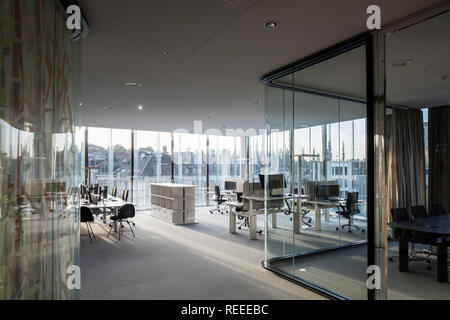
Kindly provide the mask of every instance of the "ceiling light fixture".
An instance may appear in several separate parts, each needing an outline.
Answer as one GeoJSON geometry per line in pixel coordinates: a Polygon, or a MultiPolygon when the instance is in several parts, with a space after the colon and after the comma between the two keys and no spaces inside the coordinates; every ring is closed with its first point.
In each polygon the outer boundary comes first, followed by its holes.
{"type": "Polygon", "coordinates": [[[268,29],[274,29],[278,27],[278,22],[272,21],[268,21],[270,22],[266,22],[264,25],[265,28],[268,29]]]}
{"type": "Polygon", "coordinates": [[[164,53],[164,56],[173,56],[173,53],[170,51],[164,51],[163,55],[164,53]]]}
{"type": "Polygon", "coordinates": [[[399,60],[393,63],[393,67],[405,67],[414,63],[414,60],[410,59],[401,59],[403,60],[399,60]]]}
{"type": "Polygon", "coordinates": [[[143,106],[141,105],[139,105],[138,108],[138,110],[142,111],[143,110],[143,106]]]}
{"type": "Polygon", "coordinates": [[[127,82],[126,85],[128,87],[142,87],[142,84],[138,82],[127,82]]]}
{"type": "Polygon", "coordinates": [[[253,103],[251,104],[260,104],[263,102],[260,100],[254,100],[249,102],[253,103]]]}
{"type": "Polygon", "coordinates": [[[111,110],[114,108],[111,106],[107,106],[103,108],[107,110],[111,110]]]}

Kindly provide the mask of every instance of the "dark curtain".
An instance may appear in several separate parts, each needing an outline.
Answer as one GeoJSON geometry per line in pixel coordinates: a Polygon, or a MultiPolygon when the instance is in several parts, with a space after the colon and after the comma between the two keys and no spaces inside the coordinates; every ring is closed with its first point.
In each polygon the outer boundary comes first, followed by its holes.
{"type": "Polygon", "coordinates": [[[392,208],[406,208],[410,210],[411,206],[421,204],[425,205],[426,201],[425,158],[424,131],[422,110],[409,110],[393,108],[391,114],[386,117],[386,198],[388,210],[392,208]]]}
{"type": "Polygon", "coordinates": [[[450,189],[449,185],[450,179],[450,150],[449,146],[450,140],[450,106],[429,108],[429,126],[428,130],[429,138],[429,204],[440,202],[444,205],[445,209],[449,212],[450,206],[450,189]]]}

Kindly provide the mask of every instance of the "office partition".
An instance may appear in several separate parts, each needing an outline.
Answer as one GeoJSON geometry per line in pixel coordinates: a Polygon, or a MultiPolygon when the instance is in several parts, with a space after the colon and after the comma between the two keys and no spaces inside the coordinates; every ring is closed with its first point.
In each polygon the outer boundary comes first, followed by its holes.
{"type": "MultiPolygon", "coordinates": [[[[301,63],[290,66],[271,75],[264,79],[266,86],[266,137],[265,162],[261,170],[266,173],[281,173],[285,175],[286,185],[284,198],[285,206],[274,214],[270,205],[266,205],[266,221],[267,225],[266,242],[266,268],[335,298],[368,299],[366,282],[367,254],[368,174],[367,133],[366,38],[351,40],[340,48],[310,60],[306,59],[301,63]]],[[[266,184],[266,200],[271,198],[271,188],[266,184]]]]}

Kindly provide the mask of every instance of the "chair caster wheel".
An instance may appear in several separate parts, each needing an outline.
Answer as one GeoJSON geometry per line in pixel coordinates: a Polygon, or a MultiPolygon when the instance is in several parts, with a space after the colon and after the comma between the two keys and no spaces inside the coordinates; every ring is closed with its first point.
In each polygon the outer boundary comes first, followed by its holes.
{"type": "Polygon", "coordinates": [[[431,267],[429,266],[425,267],[429,270],[431,270],[431,267]]]}
{"type": "Polygon", "coordinates": [[[392,259],[390,256],[389,261],[393,262],[394,261],[393,258],[392,259]]]}
{"type": "Polygon", "coordinates": [[[336,231],[339,231],[339,227],[336,227],[336,231]]]}
{"type": "Polygon", "coordinates": [[[352,231],[350,230],[347,232],[352,233],[352,231]]]}
{"type": "Polygon", "coordinates": [[[366,230],[362,229],[362,232],[365,233],[365,231],[366,230]]]}

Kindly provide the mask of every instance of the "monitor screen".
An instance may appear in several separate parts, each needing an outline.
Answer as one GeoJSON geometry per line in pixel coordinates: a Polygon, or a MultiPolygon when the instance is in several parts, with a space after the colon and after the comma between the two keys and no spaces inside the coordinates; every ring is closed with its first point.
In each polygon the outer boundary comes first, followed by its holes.
{"type": "Polygon", "coordinates": [[[237,183],[233,181],[225,181],[225,190],[230,191],[236,191],[237,187],[237,183]]]}
{"type": "MultiPolygon", "coordinates": [[[[269,184],[268,188],[272,190],[273,189],[282,189],[286,188],[286,182],[283,174],[275,174],[271,175],[267,175],[269,184]]],[[[265,189],[265,181],[266,175],[259,174],[261,175],[259,175],[261,189],[265,189]]]]}

